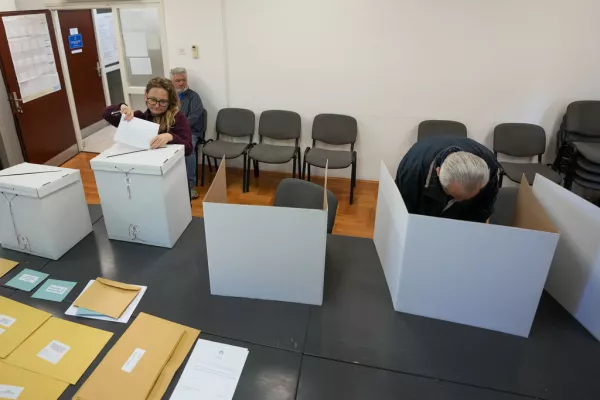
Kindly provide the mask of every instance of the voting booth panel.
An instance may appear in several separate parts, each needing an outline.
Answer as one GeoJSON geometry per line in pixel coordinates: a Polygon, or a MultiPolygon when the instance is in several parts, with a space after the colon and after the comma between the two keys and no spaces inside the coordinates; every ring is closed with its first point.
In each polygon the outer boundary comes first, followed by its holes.
{"type": "Polygon", "coordinates": [[[324,210],[318,210],[265,206],[227,204],[225,159],[223,159],[212,184],[203,202],[211,294],[218,295],[321,305],[323,298],[323,292],[327,230],[327,209],[326,190],[324,190],[324,210]]]}
{"type": "Polygon", "coordinates": [[[153,150],[135,150],[125,145],[118,143],[89,162],[94,172],[108,234],[110,239],[120,240],[171,248],[176,242],[191,221],[191,210],[184,158],[184,145],[169,145],[164,148],[153,150]]]}
{"type": "Polygon", "coordinates": [[[529,333],[558,240],[558,232],[551,223],[526,182],[522,182],[513,227],[499,226],[409,214],[400,193],[386,167],[382,163],[374,239],[396,311],[409,313],[527,337],[529,333]]]}
{"type": "Polygon", "coordinates": [[[546,283],[546,290],[590,332],[596,339],[600,340],[600,209],[582,198],[547,179],[537,174],[533,187],[533,191],[547,210],[550,217],[561,233],[555,256],[546,283]]]}
{"type": "Polygon", "coordinates": [[[25,163],[1,171],[0,178],[0,239],[3,248],[9,249],[57,260],[92,231],[92,227],[79,170],[25,163]]]}

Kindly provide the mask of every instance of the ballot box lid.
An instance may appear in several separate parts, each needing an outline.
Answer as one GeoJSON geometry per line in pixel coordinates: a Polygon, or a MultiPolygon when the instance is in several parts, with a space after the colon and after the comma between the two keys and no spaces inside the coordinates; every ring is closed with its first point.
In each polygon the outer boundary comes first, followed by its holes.
{"type": "Polygon", "coordinates": [[[149,150],[143,150],[118,143],[90,161],[91,168],[95,171],[103,171],[133,174],[158,175],[165,175],[176,163],[176,162],[184,157],[184,145],[168,145],[162,148],[149,150]]]}
{"type": "Polygon", "coordinates": [[[15,166],[0,171],[0,192],[7,194],[11,194],[37,198],[42,198],[80,180],[80,174],[79,170],[43,165],[28,163],[22,163],[15,166]]]}

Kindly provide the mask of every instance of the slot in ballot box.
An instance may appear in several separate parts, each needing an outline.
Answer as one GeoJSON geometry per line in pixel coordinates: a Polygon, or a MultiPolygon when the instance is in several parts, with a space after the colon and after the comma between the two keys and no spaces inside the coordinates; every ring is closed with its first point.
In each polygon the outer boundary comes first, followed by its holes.
{"type": "Polygon", "coordinates": [[[188,185],[184,159],[184,145],[169,145],[163,148],[151,150],[142,150],[118,143],[89,162],[94,172],[109,239],[172,248],[191,221],[191,209],[188,185]]]}
{"type": "Polygon", "coordinates": [[[227,203],[225,158],[223,159],[216,175],[203,201],[205,230],[211,294],[217,295],[320,305],[322,305],[325,264],[325,254],[327,235],[327,200],[326,191],[327,177],[325,177],[323,205],[323,209],[309,209],[231,204],[227,203]]]}
{"type": "Polygon", "coordinates": [[[57,260],[92,231],[92,227],[79,170],[27,163],[23,163],[0,171],[0,241],[3,248],[9,249],[57,260]]]}
{"type": "Polygon", "coordinates": [[[538,174],[534,180],[533,191],[547,211],[554,224],[560,229],[561,234],[545,287],[547,291],[591,333],[596,339],[600,340],[600,208],[538,174]]]}
{"type": "Polygon", "coordinates": [[[524,178],[520,187],[512,226],[500,226],[409,214],[395,182],[382,162],[381,168],[375,226],[374,241],[391,294],[394,307],[397,311],[528,337],[559,237],[558,232],[524,178]]]}

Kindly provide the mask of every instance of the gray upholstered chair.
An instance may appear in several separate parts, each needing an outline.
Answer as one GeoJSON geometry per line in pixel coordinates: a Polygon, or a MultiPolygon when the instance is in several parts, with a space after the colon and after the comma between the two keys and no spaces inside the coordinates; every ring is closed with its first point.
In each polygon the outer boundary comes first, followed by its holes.
{"type": "Polygon", "coordinates": [[[439,136],[448,136],[467,137],[467,129],[465,125],[459,122],[446,120],[427,120],[420,123],[418,127],[418,132],[417,141],[430,137],[439,136]]]}
{"type": "Polygon", "coordinates": [[[253,139],[255,122],[255,116],[253,112],[247,109],[233,108],[226,108],[220,110],[217,116],[216,127],[216,140],[210,139],[203,145],[202,158],[202,167],[201,186],[204,186],[205,170],[204,166],[206,157],[211,157],[220,160],[224,157],[227,159],[234,159],[243,156],[242,187],[244,193],[246,188],[246,175],[245,171],[246,165],[247,151],[253,139]],[[220,140],[220,135],[225,135],[238,138],[249,137],[248,144],[220,140]]]}
{"type": "Polygon", "coordinates": [[[303,164],[302,179],[307,177],[310,182],[311,165],[316,167],[325,168],[327,161],[329,169],[343,169],[351,166],[350,199],[350,204],[353,203],[354,188],[356,184],[356,173],[357,155],[353,148],[357,138],[357,122],[355,118],[346,115],[332,114],[319,114],[314,119],[312,131],[312,136],[313,142],[312,147],[307,147],[305,151],[303,164]],[[317,141],[335,145],[350,145],[350,150],[332,150],[316,148],[317,141]]]}
{"type": "Polygon", "coordinates": [[[500,180],[500,187],[502,184],[503,176],[507,176],[512,181],[519,183],[524,173],[529,183],[532,184],[537,173],[559,184],[562,180],[561,176],[546,165],[542,163],[542,157],[546,148],[546,135],[544,129],[540,126],[531,124],[519,123],[505,123],[497,126],[494,131],[493,145],[494,155],[500,153],[514,157],[538,157],[538,163],[530,163],[500,162],[501,167],[500,180]]]}
{"type": "Polygon", "coordinates": [[[259,138],[259,143],[252,145],[248,152],[246,186],[246,190],[249,190],[250,184],[250,165],[252,160],[254,163],[254,169],[255,177],[259,176],[259,162],[273,164],[283,164],[293,160],[293,172],[292,176],[296,178],[296,166],[300,177],[300,161],[301,157],[300,152],[299,141],[301,134],[301,119],[299,114],[291,111],[277,110],[263,111],[260,117],[258,130],[259,138]],[[264,137],[276,140],[295,140],[294,146],[275,145],[262,143],[264,137]]]}
{"type": "Polygon", "coordinates": [[[573,182],[585,188],[596,190],[600,190],[600,101],[579,101],[571,103],[568,107],[557,136],[557,155],[553,168],[565,176],[564,187],[571,190],[573,182]]]}
{"type": "MultiPolygon", "coordinates": [[[[273,206],[294,208],[323,209],[323,192],[324,188],[316,184],[302,180],[288,178],[281,181],[276,190],[273,206]]],[[[338,203],[336,196],[329,190],[327,190],[328,211],[327,232],[332,233],[335,221],[338,203]]]]}

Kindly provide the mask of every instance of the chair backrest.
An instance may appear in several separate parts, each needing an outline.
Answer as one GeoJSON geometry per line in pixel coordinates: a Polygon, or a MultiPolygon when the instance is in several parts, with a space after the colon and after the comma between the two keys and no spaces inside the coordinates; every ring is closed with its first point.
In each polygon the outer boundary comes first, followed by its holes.
{"type": "Polygon", "coordinates": [[[277,110],[268,110],[263,112],[262,111],[259,121],[259,128],[258,132],[260,136],[268,137],[274,139],[280,140],[299,139],[301,135],[301,118],[299,114],[291,111],[277,110]]]}
{"type": "MultiPolygon", "coordinates": [[[[322,209],[323,205],[323,187],[311,182],[298,179],[286,178],[280,182],[275,194],[273,206],[295,208],[318,209],[322,209]]],[[[336,196],[329,190],[327,190],[328,212],[327,232],[332,233],[335,221],[338,203],[336,196]]]]}
{"type": "Polygon", "coordinates": [[[356,119],[350,116],[337,114],[319,114],[314,118],[312,132],[312,139],[335,145],[353,144],[356,142],[357,134],[357,123],[356,119]]]}
{"type": "Polygon", "coordinates": [[[493,148],[494,152],[504,154],[515,157],[529,157],[544,154],[546,147],[546,135],[544,129],[540,126],[532,124],[518,123],[504,123],[497,126],[494,131],[493,144],[493,148]]]}
{"type": "Polygon", "coordinates": [[[567,109],[566,120],[566,124],[565,128],[569,132],[584,136],[600,138],[600,101],[578,101],[570,104],[567,109]]]}
{"type": "Polygon", "coordinates": [[[201,138],[204,139],[206,134],[208,118],[207,116],[207,112],[206,108],[203,108],[202,119],[202,125],[201,138]]]}
{"type": "Polygon", "coordinates": [[[436,136],[446,136],[467,137],[467,129],[465,125],[457,121],[443,120],[427,120],[420,123],[418,127],[418,133],[417,142],[425,138],[436,136]]]}
{"type": "Polygon", "coordinates": [[[234,137],[238,137],[253,136],[255,125],[255,114],[250,110],[238,108],[224,108],[219,111],[217,116],[216,127],[217,135],[222,134],[234,137]]]}

